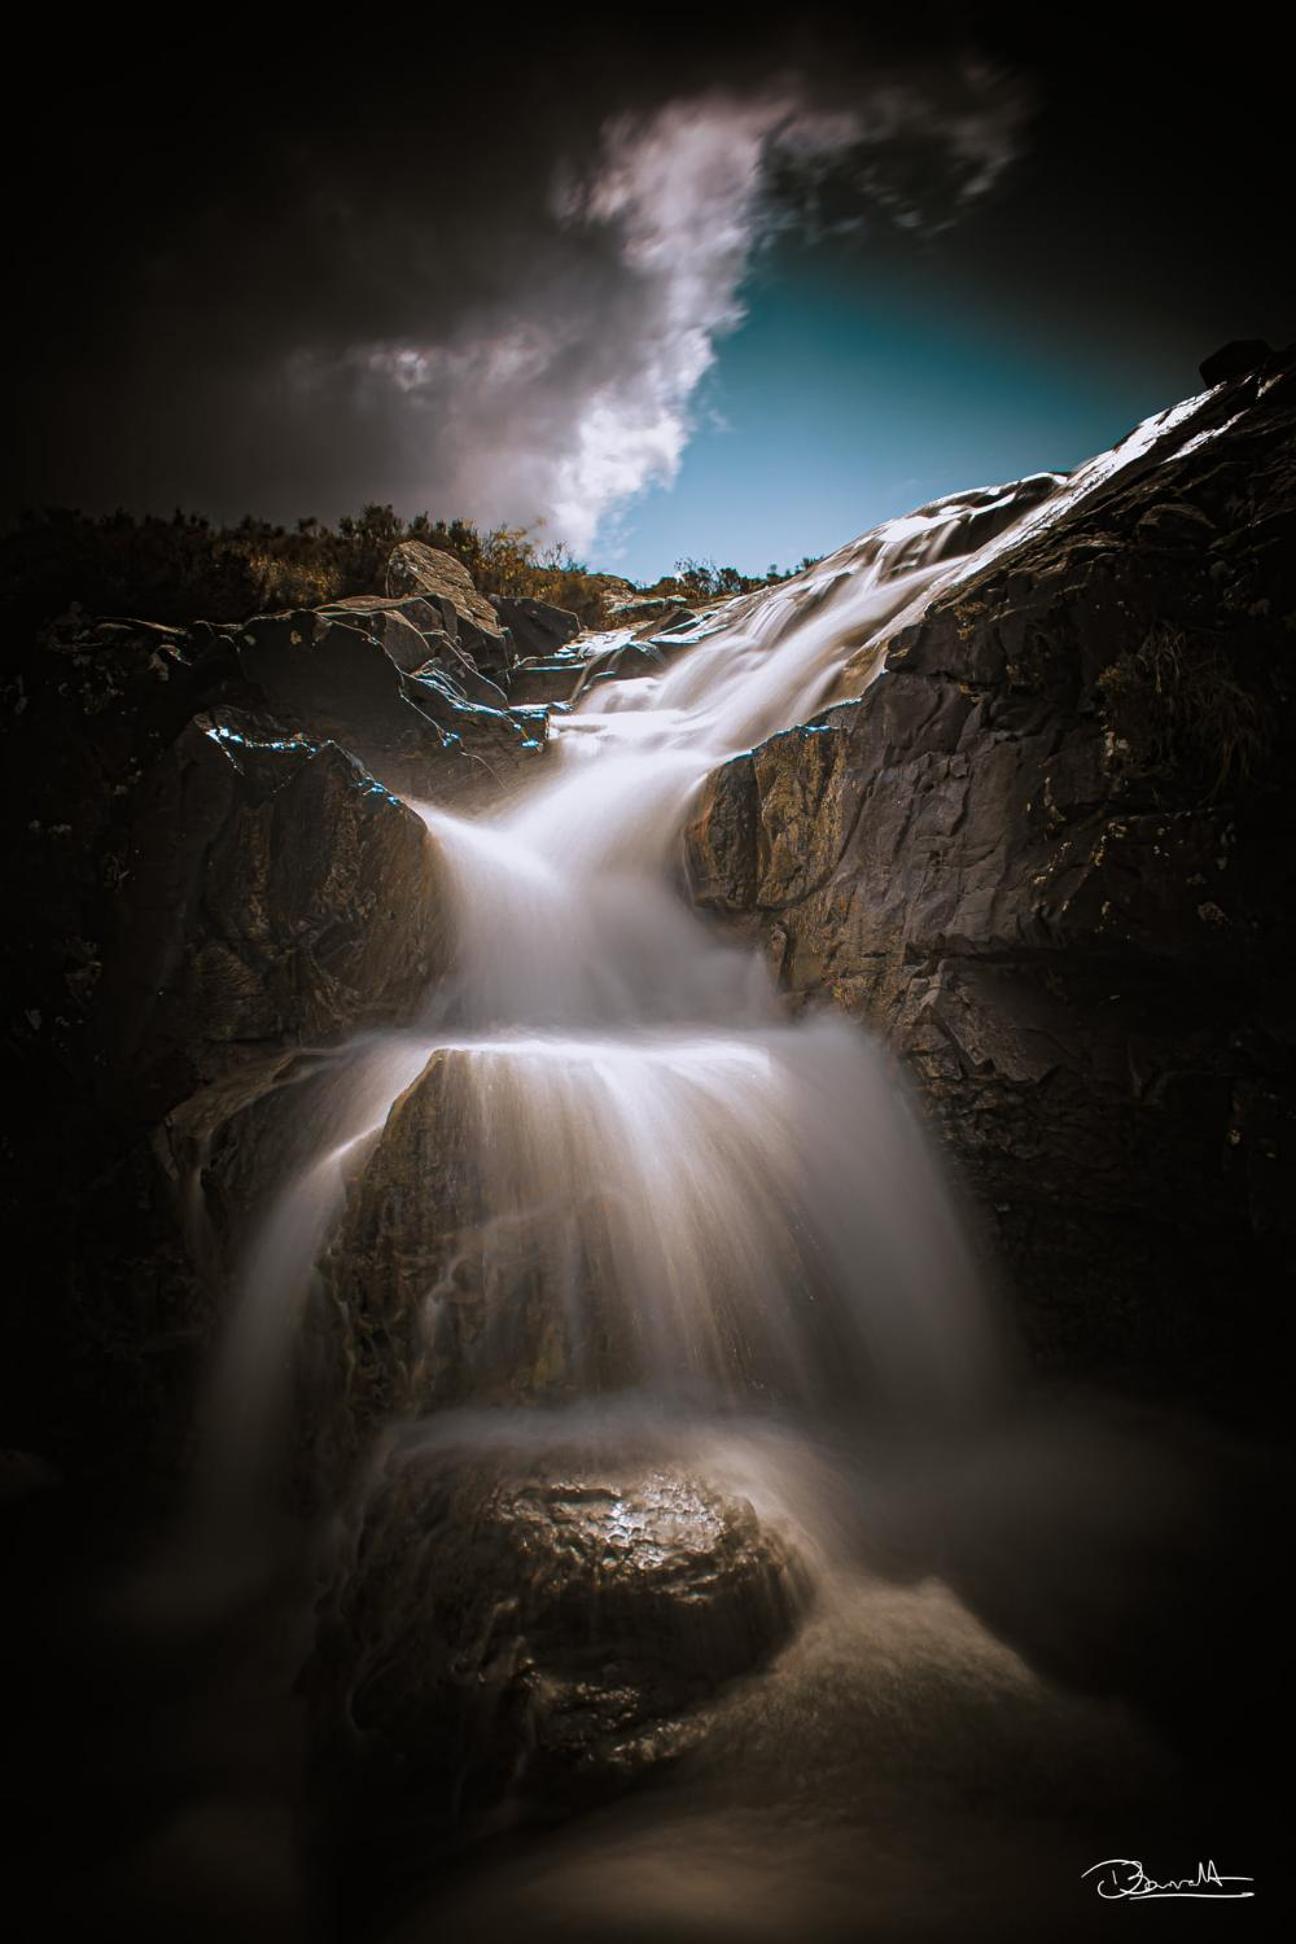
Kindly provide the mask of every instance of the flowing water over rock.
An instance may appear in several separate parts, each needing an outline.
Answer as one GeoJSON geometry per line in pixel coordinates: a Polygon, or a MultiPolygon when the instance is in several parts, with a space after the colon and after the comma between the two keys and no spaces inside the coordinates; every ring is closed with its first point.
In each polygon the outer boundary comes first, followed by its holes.
{"type": "Polygon", "coordinates": [[[1051,477],[1008,492],[971,495],[888,527],[789,586],[689,623],[659,675],[594,683],[555,728],[547,776],[526,793],[472,819],[419,805],[449,891],[455,966],[405,1031],[358,1040],[301,1087],[280,1089],[279,1121],[297,1129],[295,1173],[251,1235],[238,1307],[213,1384],[205,1484],[218,1538],[245,1530],[289,1451],[307,1499],[337,1524],[327,1620],[310,1683],[321,1757],[349,1807],[413,1792],[429,1802],[430,1828],[496,1813],[502,1801],[565,1801],[583,1776],[623,1781],[682,1752],[708,1695],[777,1651],[795,1629],[832,1550],[822,1511],[840,1489],[821,1441],[835,1438],[848,1468],[860,1436],[946,1441],[968,1433],[1002,1389],[1006,1350],[946,1181],[889,1061],[854,1024],[828,1014],[789,1019],[764,964],[689,910],[679,886],[679,835],[701,779],[748,741],[810,716],[858,660],[981,547],[1056,491],[1051,477]]]}
{"type": "MultiPolygon", "coordinates": [[[[1168,1871],[1206,1855],[1245,1871],[1259,1856],[1240,1752],[1260,1743],[1284,1610],[1268,1591],[1265,1460],[1187,1425],[1071,1404],[1016,1386],[1016,1352],[935,1152],[885,1052],[845,1013],[866,981],[876,908],[914,907],[943,952],[950,879],[921,804],[934,759],[846,729],[906,708],[935,744],[985,696],[1036,710],[1041,745],[1054,730],[1021,669],[967,668],[952,648],[1019,625],[1023,557],[1044,580],[1072,511],[1130,467],[1153,499],[1160,441],[1189,454],[1234,422],[1215,396],[1178,408],[1079,472],[966,495],[889,524],[780,589],[566,649],[539,673],[582,686],[528,744],[525,789],[442,793],[416,749],[382,791],[326,742],[262,737],[208,700],[173,783],[200,782],[215,831],[222,963],[276,968],[274,1031],[212,984],[180,989],[202,1056],[167,1016],[144,1032],[150,1092],[212,1292],[237,1284],[202,1413],[201,1545],[116,1597],[86,1827],[102,1825],[130,1935],[306,1936],[318,1888],[338,1936],[712,1939],[1090,1935],[1082,1871],[1130,1848],[1168,1871]],[[304,861],[328,860],[266,929],[253,864],[282,850],[280,815],[304,861]],[[778,943],[808,899],[826,915],[812,978],[778,943]],[[1004,583],[980,620],[981,568],[1026,537],[993,571],[1004,583]],[[935,703],[913,675],[920,635],[935,703]]],[[[957,754],[987,780],[962,895],[997,894],[993,781],[1022,740],[1002,712],[957,754]]],[[[205,842],[177,877],[144,877],[148,909],[176,903],[200,939],[213,911],[205,842]]],[[[406,657],[414,598],[390,597],[382,622],[406,657]]],[[[977,906],[964,926],[962,968],[986,966],[977,906]]],[[[59,1664],[34,1627],[22,1665],[59,1664]]],[[[904,987],[915,961],[893,951],[886,977],[904,987]]],[[[1093,600],[1094,640],[1106,642],[1111,608],[1093,600]]]]}
{"type": "Polygon", "coordinates": [[[244,1403],[282,1367],[263,1347],[303,1305],[303,1287],[349,1174],[346,1208],[323,1267],[335,1310],[344,1317],[349,1415],[367,1430],[389,1415],[469,1402],[547,1403],[630,1389],[705,1411],[763,1400],[793,1407],[955,1417],[976,1411],[997,1379],[997,1334],[946,1187],[885,1059],[854,1026],[827,1016],[789,1022],[760,963],[724,942],[686,909],[674,882],[679,832],[697,784],[716,763],[757,736],[805,718],[842,678],[843,664],[932,596],[973,543],[983,547],[1057,488],[1052,476],[1011,491],[971,495],[886,527],[789,586],[692,623],[677,660],[656,678],[598,684],[558,726],[549,777],[520,799],[473,820],[423,808],[452,884],[458,972],[401,1040],[341,1063],[330,1113],[335,1133],[287,1191],[254,1248],[227,1364],[244,1403]]]}

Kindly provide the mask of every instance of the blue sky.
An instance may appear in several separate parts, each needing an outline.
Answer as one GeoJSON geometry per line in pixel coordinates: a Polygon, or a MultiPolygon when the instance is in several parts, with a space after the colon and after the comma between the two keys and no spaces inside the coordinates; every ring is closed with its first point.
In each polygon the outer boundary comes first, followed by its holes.
{"type": "Polygon", "coordinates": [[[1086,340],[1042,312],[1016,316],[989,303],[973,286],[887,263],[871,277],[866,252],[850,266],[820,265],[802,251],[786,262],[767,259],[748,293],[749,313],[740,330],[719,342],[717,362],[700,392],[697,425],[674,486],[645,493],[589,551],[594,561],[638,580],[650,580],[682,557],[708,558],[752,572],[830,550],[883,519],[951,491],[1049,468],[1067,468],[1119,439],[1138,420],[1198,388],[1195,360],[1205,349],[1174,331],[1122,332],[1086,340]]]}

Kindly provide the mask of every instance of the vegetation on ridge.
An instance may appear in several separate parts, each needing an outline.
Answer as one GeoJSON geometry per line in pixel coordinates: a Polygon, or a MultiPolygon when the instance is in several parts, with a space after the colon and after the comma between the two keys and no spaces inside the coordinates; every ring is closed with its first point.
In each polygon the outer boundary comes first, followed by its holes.
{"type": "Polygon", "coordinates": [[[90,615],[131,616],[177,624],[199,619],[229,623],[269,609],[318,606],[347,596],[381,591],[390,550],[402,539],[419,539],[462,560],[482,593],[538,599],[574,612],[586,627],[606,626],[610,605],[642,594],[696,601],[740,593],[789,576],[772,566],[766,576],[752,577],[710,561],[685,560],[651,587],[639,587],[621,577],[594,572],[560,546],[545,546],[527,529],[503,526],[483,530],[465,519],[441,520],[422,514],[407,521],[389,506],[371,505],[331,526],[309,516],[288,527],[246,517],[235,526],[219,526],[200,516],[177,511],[171,519],[122,512],[93,517],[69,508],[27,514],[0,536],[0,612],[9,627],[30,630],[77,606],[90,615]]]}

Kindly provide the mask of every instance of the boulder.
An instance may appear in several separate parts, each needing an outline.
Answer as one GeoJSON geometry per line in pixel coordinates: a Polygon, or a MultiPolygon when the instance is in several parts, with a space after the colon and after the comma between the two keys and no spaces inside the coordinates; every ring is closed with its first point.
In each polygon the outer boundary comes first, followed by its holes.
{"type": "Polygon", "coordinates": [[[580,633],[583,625],[575,614],[546,602],[526,597],[490,596],[490,602],[502,626],[510,632],[516,654],[524,660],[541,659],[552,655],[580,633]]]}
{"type": "Polygon", "coordinates": [[[1264,363],[1273,355],[1272,349],[1264,339],[1230,340],[1204,360],[1199,368],[1202,382],[1209,387],[1246,375],[1264,363]]]}
{"type": "Polygon", "coordinates": [[[320,1293],[309,1322],[309,1365],[318,1397],[320,1476],[344,1473],[376,1427],[398,1415],[457,1405],[561,1400],[576,1394],[577,1328],[594,1341],[594,1367],[583,1373],[589,1387],[601,1388],[635,1368],[628,1320],[600,1313],[597,1264],[585,1264],[583,1304],[573,1305],[565,1224],[554,1224],[549,1206],[510,1200],[507,1226],[488,1219],[490,1193],[483,1171],[483,1139],[483,1100],[470,1054],[451,1049],[434,1052],[423,1072],[392,1107],[381,1136],[359,1163],[336,1236],[324,1264],[320,1293]]]}
{"type": "Polygon", "coordinates": [[[660,609],[653,603],[654,612],[634,630],[638,638],[648,638],[669,633],[674,630],[690,625],[699,618],[697,611],[682,604],[672,604],[668,602],[660,609]]]}
{"type": "Polygon", "coordinates": [[[1220,1399],[1254,1377],[1254,1327],[1272,1332],[1270,1294],[1292,1265],[1296,1115],[1290,970],[1296,924],[1290,861],[1296,846],[1288,779],[1294,755],[1289,618],[1296,610],[1296,373],[1273,364],[1216,392],[1143,459],[970,574],[887,644],[883,671],[865,694],[730,761],[704,786],[686,837],[694,899],[760,938],[792,1006],[828,1001],[882,1030],[905,1056],[964,1176],[996,1229],[1034,1352],[1047,1363],[1169,1382],[1189,1371],[1220,1399]]]}
{"type": "Polygon", "coordinates": [[[694,1712],[721,1684],[758,1667],[789,1639],[808,1601],[806,1573],[781,1532],[760,1523],[748,1502],[707,1485],[676,1464],[622,1454],[608,1461],[585,1451],[516,1452],[417,1445],[394,1448],[369,1484],[323,1617],[316,1660],[307,1678],[319,1738],[341,1762],[357,1765],[361,1797],[389,1763],[447,1821],[486,1809],[502,1797],[544,1793],[546,1808],[574,1789],[603,1791],[685,1750],[701,1730],[694,1712]]]}
{"type": "Polygon", "coordinates": [[[386,570],[386,592],[395,597],[419,596],[440,612],[443,627],[450,639],[466,649],[480,669],[492,674],[504,673],[515,659],[511,641],[489,600],[476,589],[468,569],[456,557],[417,540],[405,540],[394,547],[386,570]]]}

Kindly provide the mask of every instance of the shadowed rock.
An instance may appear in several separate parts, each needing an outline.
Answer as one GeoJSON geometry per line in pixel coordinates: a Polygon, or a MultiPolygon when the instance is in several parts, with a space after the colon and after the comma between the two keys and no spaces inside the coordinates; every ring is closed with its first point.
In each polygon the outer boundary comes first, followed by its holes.
{"type": "Polygon", "coordinates": [[[501,624],[511,635],[516,654],[523,659],[542,659],[555,653],[580,633],[582,625],[578,615],[549,603],[528,597],[512,597],[497,595],[489,598],[501,624]]]}
{"type": "Polygon", "coordinates": [[[397,1760],[404,1783],[422,1791],[433,1817],[458,1820],[510,1794],[608,1787],[683,1752],[703,1729],[690,1714],[723,1683],[760,1665],[790,1638],[808,1601],[807,1575],[780,1533],[761,1524],[745,1499],[726,1495],[669,1463],[602,1459],[577,1451],[532,1455],[396,1447],[370,1482],[324,1620],[311,1686],[319,1738],[342,1766],[357,1765],[359,1785],[397,1760]]]}
{"type": "Polygon", "coordinates": [[[225,1068],[277,1044],[327,1040],[408,1014],[442,963],[444,949],[434,847],[423,823],[338,747],[280,734],[267,719],[218,708],[194,720],[175,742],[141,795],[127,851],[127,872],[118,901],[98,1024],[103,1052],[151,1119],[225,1068]]]}

